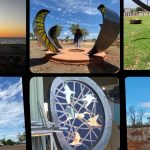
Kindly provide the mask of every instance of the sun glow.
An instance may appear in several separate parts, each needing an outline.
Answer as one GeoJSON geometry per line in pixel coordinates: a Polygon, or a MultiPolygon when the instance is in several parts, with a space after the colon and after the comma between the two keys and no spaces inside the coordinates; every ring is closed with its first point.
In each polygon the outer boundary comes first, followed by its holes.
{"type": "Polygon", "coordinates": [[[0,0],[0,37],[25,37],[26,35],[26,9],[25,0],[4,0],[0,0]]]}

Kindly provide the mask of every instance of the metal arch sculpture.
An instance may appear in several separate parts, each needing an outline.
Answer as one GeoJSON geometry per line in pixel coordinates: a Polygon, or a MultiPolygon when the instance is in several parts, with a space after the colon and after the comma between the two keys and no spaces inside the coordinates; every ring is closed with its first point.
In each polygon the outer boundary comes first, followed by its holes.
{"type": "Polygon", "coordinates": [[[138,5],[145,9],[145,10],[150,11],[150,6],[147,5],[139,0],[131,0],[134,2],[138,5]]]}
{"type": "Polygon", "coordinates": [[[58,141],[60,145],[63,150],[101,150],[105,148],[109,140],[111,134],[112,122],[112,117],[110,107],[106,97],[103,92],[95,82],[90,79],[86,77],[57,77],[53,82],[51,88],[50,97],[50,101],[52,121],[55,122],[56,126],[68,128],[68,130],[65,130],[61,133],[56,133],[58,141]]]}
{"type": "Polygon", "coordinates": [[[56,24],[55,26],[51,27],[48,33],[49,37],[49,40],[50,38],[52,42],[53,40],[53,42],[57,48],[58,50],[59,48],[62,49],[62,47],[59,43],[56,35],[57,35],[56,33],[57,31],[57,27],[58,27],[56,24]]]}
{"type": "Polygon", "coordinates": [[[112,44],[116,39],[119,33],[120,29],[120,17],[113,11],[106,7],[102,4],[98,7],[98,10],[100,10],[103,16],[103,24],[99,26],[101,26],[101,30],[99,34],[95,44],[93,48],[87,53],[89,56],[93,56],[92,55],[97,53],[98,52],[104,51],[106,49],[112,45],[112,44]]]}
{"type": "Polygon", "coordinates": [[[48,10],[44,9],[40,10],[36,15],[33,23],[33,29],[34,33],[36,36],[38,41],[45,47],[49,50],[55,53],[59,52],[58,50],[52,43],[48,37],[45,30],[45,18],[49,12],[48,10]]]}

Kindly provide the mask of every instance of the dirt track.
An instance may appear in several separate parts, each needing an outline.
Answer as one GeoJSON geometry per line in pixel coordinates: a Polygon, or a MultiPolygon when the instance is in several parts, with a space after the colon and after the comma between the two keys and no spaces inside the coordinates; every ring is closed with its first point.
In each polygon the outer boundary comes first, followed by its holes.
{"type": "Polygon", "coordinates": [[[26,150],[26,145],[24,144],[19,144],[21,145],[8,146],[6,146],[0,147],[0,150],[26,150]]]}
{"type": "MultiPolygon", "coordinates": [[[[120,67],[120,51],[118,47],[116,46],[112,46],[110,47],[105,51],[107,55],[107,57],[104,61],[103,63],[95,65],[71,65],[59,64],[55,62],[47,61],[44,59],[45,53],[46,52],[45,48],[36,41],[31,40],[30,45],[30,68],[31,72],[36,73],[113,73],[118,71],[120,67]]],[[[82,43],[82,48],[90,48],[93,46],[93,42],[85,42],[87,43],[82,43]]],[[[76,46],[71,43],[67,42],[69,43],[61,43],[64,49],[65,48],[72,46],[73,48],[76,46]]]]}

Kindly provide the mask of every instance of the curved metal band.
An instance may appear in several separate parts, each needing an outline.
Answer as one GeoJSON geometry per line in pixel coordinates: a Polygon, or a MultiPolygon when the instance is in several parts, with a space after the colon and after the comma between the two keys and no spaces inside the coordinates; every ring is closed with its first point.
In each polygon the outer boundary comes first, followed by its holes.
{"type": "Polygon", "coordinates": [[[100,5],[98,8],[98,10],[100,10],[103,16],[103,24],[99,26],[101,26],[101,30],[99,34],[95,44],[93,48],[87,53],[89,56],[93,56],[92,55],[105,50],[112,45],[112,44],[116,39],[119,33],[120,29],[120,17],[113,11],[107,8],[103,5],[100,5]]]}
{"type": "Polygon", "coordinates": [[[53,42],[57,48],[62,48],[58,41],[56,34],[57,30],[57,26],[58,27],[56,24],[55,26],[51,27],[48,33],[49,39],[51,39],[52,42],[53,40],[53,42]]]}
{"type": "Polygon", "coordinates": [[[150,6],[149,6],[145,4],[139,0],[131,0],[134,2],[138,5],[147,10],[148,11],[150,11],[150,6]]]}
{"type": "Polygon", "coordinates": [[[45,19],[46,17],[49,12],[48,10],[44,9],[43,9],[39,11],[36,16],[33,23],[33,29],[34,33],[36,36],[38,41],[45,47],[49,50],[55,53],[59,52],[57,49],[50,40],[47,35],[45,29],[45,23],[44,25],[45,19]]]}
{"type": "MultiPolygon", "coordinates": [[[[97,143],[92,149],[93,150],[101,150],[105,149],[106,146],[109,140],[111,134],[112,128],[112,115],[110,107],[107,99],[105,95],[98,85],[92,80],[90,78],[86,77],[56,77],[51,86],[50,95],[50,102],[52,118],[53,122],[55,122],[57,126],[59,126],[59,122],[57,118],[56,111],[56,105],[54,99],[55,101],[55,91],[60,84],[61,83],[65,83],[67,81],[72,80],[76,80],[80,82],[85,83],[91,87],[92,87],[94,91],[96,91],[98,95],[101,100],[101,102],[103,106],[105,114],[105,125],[102,137],[101,138],[97,143]]],[[[64,137],[63,133],[56,133],[57,137],[58,140],[63,150],[73,150],[72,147],[70,147],[64,137]]]]}

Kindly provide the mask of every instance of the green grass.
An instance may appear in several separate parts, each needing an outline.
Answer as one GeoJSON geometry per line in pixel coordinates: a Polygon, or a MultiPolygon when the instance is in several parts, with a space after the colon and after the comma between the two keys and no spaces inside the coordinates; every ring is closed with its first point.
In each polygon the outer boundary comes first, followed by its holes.
{"type": "Polygon", "coordinates": [[[136,16],[134,17],[125,17],[124,20],[124,69],[127,70],[150,70],[150,16],[136,16]],[[132,18],[135,18],[142,19],[142,24],[130,24],[129,20],[132,18]]]}

